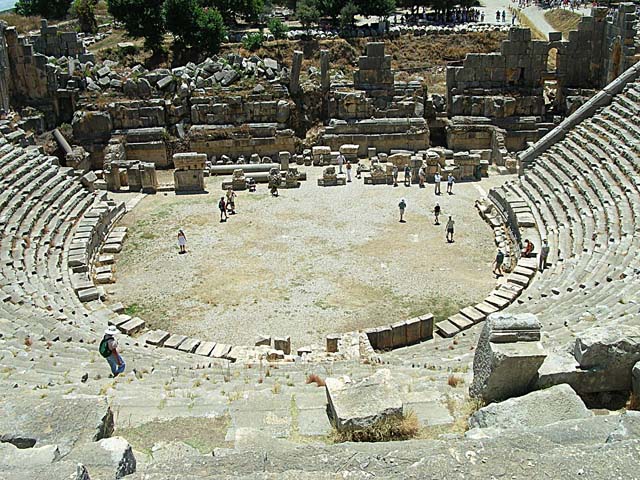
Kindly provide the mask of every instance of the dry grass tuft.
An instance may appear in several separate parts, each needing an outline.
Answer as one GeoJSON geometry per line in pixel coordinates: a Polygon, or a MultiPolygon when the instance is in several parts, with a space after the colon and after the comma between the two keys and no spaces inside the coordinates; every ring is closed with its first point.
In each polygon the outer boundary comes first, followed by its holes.
{"type": "Polygon", "coordinates": [[[30,336],[26,336],[24,340],[24,345],[28,347],[32,346],[33,342],[32,338],[30,336]]]}
{"type": "Polygon", "coordinates": [[[628,405],[628,410],[640,411],[640,396],[636,395],[637,394],[632,393],[629,400],[628,405]]]}
{"type": "Polygon", "coordinates": [[[462,384],[464,384],[464,379],[461,377],[451,374],[448,378],[447,382],[449,386],[455,388],[462,384]]]}
{"type": "Polygon", "coordinates": [[[11,26],[15,26],[18,33],[27,33],[34,30],[39,30],[41,25],[41,16],[27,16],[27,17],[19,15],[13,12],[6,12],[1,14],[0,15],[0,20],[7,22],[11,26]]]}
{"type": "Polygon", "coordinates": [[[334,443],[351,442],[382,442],[406,440],[416,437],[420,428],[418,420],[415,412],[409,411],[400,418],[394,417],[383,420],[365,430],[361,430],[345,432],[339,432],[334,428],[331,438],[334,443]]]}
{"type": "Polygon", "coordinates": [[[316,383],[317,387],[323,387],[325,386],[325,382],[319,375],[315,374],[311,374],[307,377],[306,381],[306,384],[316,383]]]}

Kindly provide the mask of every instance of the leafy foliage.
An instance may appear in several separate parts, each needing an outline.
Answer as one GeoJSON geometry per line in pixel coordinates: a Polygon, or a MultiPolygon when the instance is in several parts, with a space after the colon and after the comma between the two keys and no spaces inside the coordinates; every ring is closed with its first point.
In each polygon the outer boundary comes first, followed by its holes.
{"type": "Polygon", "coordinates": [[[98,27],[95,15],[95,8],[99,0],[75,0],[73,3],[73,11],[78,18],[81,31],[85,33],[95,33],[98,27]]]}
{"type": "Polygon", "coordinates": [[[262,12],[264,7],[263,0],[203,0],[201,3],[203,7],[216,8],[227,23],[232,23],[237,15],[247,20],[255,21],[262,12]]]}
{"type": "Polygon", "coordinates": [[[268,27],[270,31],[277,40],[286,38],[286,34],[289,30],[288,26],[280,20],[276,18],[272,18],[268,23],[268,27]]]}
{"type": "Polygon", "coordinates": [[[129,35],[133,37],[144,38],[146,46],[156,52],[161,49],[163,36],[165,32],[165,24],[163,14],[163,10],[158,0],[108,0],[108,8],[111,15],[118,21],[123,23],[129,35]]]}
{"type": "Polygon", "coordinates": [[[67,14],[71,6],[72,0],[18,0],[15,6],[15,12],[23,16],[32,16],[39,15],[45,18],[58,19],[64,18],[67,14]]]}
{"type": "Polygon", "coordinates": [[[250,33],[242,40],[242,44],[244,48],[250,51],[255,51],[259,49],[263,44],[265,39],[264,35],[260,32],[250,33]]]}
{"type": "Polygon", "coordinates": [[[340,27],[344,29],[344,28],[351,27],[355,24],[355,17],[358,13],[358,9],[356,5],[351,1],[350,1],[341,9],[339,18],[340,22],[340,27]]]}
{"type": "Polygon", "coordinates": [[[320,11],[315,0],[300,0],[297,4],[296,10],[296,14],[303,27],[308,29],[312,24],[318,23],[320,16],[320,11]]]}

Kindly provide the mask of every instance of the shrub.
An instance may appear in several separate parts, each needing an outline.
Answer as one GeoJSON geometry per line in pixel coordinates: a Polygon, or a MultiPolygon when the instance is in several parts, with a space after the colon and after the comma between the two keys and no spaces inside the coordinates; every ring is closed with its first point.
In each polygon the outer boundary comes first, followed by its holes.
{"type": "Polygon", "coordinates": [[[463,384],[464,383],[464,379],[453,374],[448,377],[448,382],[447,380],[448,385],[454,388],[456,388],[459,384],[463,384]]]}
{"type": "Polygon", "coordinates": [[[399,417],[391,417],[380,421],[367,429],[339,432],[335,428],[332,435],[332,439],[335,443],[350,442],[382,442],[406,440],[413,438],[419,433],[419,423],[415,412],[410,411],[399,417]]]}
{"type": "Polygon", "coordinates": [[[313,24],[318,22],[320,18],[320,12],[315,1],[313,0],[300,0],[297,4],[296,11],[296,15],[304,28],[307,29],[313,24]]]}
{"type": "Polygon", "coordinates": [[[250,33],[242,40],[242,44],[245,49],[251,51],[255,51],[262,47],[264,40],[264,35],[260,32],[255,33],[250,33]]]}
{"type": "Polygon", "coordinates": [[[286,25],[280,20],[276,18],[272,18],[268,23],[268,27],[271,33],[273,34],[274,38],[278,40],[286,38],[286,34],[289,30],[288,26],[286,25]]]}
{"type": "Polygon", "coordinates": [[[158,0],[108,0],[108,10],[115,20],[122,23],[130,36],[145,39],[145,46],[155,52],[159,52],[162,48],[162,42],[165,31],[164,19],[162,14],[163,10],[160,6],[158,0]]]}
{"type": "Polygon", "coordinates": [[[196,46],[207,53],[217,53],[224,39],[226,32],[222,15],[216,9],[201,9],[198,14],[197,19],[197,24],[198,30],[196,36],[196,46]]]}
{"type": "Polygon", "coordinates": [[[339,19],[340,23],[340,27],[343,29],[353,26],[355,22],[355,17],[358,13],[358,8],[354,3],[350,1],[341,9],[339,19]]]}

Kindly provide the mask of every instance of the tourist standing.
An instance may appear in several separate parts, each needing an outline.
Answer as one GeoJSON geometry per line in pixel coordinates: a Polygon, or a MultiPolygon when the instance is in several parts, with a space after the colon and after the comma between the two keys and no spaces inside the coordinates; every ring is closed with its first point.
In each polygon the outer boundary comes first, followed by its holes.
{"type": "Polygon", "coordinates": [[[229,187],[226,194],[227,198],[226,203],[227,201],[227,207],[230,212],[230,214],[235,214],[235,199],[237,195],[234,191],[232,187],[229,187]]]}
{"type": "Polygon", "coordinates": [[[220,223],[225,222],[226,222],[228,218],[227,214],[227,210],[225,199],[224,197],[221,197],[218,205],[220,212],[220,223]]]}
{"type": "Polygon", "coordinates": [[[453,185],[455,182],[455,177],[450,173],[449,172],[447,179],[447,192],[450,196],[451,195],[454,193],[452,191],[453,185]]]}
{"type": "Polygon", "coordinates": [[[186,253],[186,236],[182,229],[180,229],[177,236],[178,240],[179,248],[179,253],[182,254],[186,253]]]}
{"type": "Polygon", "coordinates": [[[540,255],[539,264],[539,268],[540,272],[543,272],[546,267],[548,255],[549,255],[550,248],[546,239],[544,239],[543,242],[540,255]]]}
{"type": "Polygon", "coordinates": [[[405,200],[406,199],[402,198],[398,205],[399,209],[400,217],[400,223],[405,223],[404,216],[405,210],[407,205],[405,200]]]}
{"type": "Polygon", "coordinates": [[[493,273],[498,277],[500,277],[504,275],[502,266],[504,261],[504,253],[499,249],[497,253],[496,258],[494,262],[495,266],[494,265],[493,273]]]}
{"type": "Polygon", "coordinates": [[[435,218],[435,225],[440,225],[439,218],[439,217],[441,213],[441,208],[438,202],[436,204],[433,211],[435,218]]]}
{"type": "Polygon", "coordinates": [[[348,162],[347,160],[346,165],[347,181],[349,184],[352,180],[351,179],[351,174],[352,166],[349,160],[348,162]]]}
{"type": "Polygon", "coordinates": [[[419,177],[419,186],[420,188],[424,188],[425,187],[426,175],[426,171],[423,164],[423,166],[420,167],[418,175],[419,177]]]}
{"type": "Polygon", "coordinates": [[[411,183],[411,169],[409,165],[406,165],[404,171],[404,185],[407,187],[409,187],[411,183]]]}
{"type": "Polygon", "coordinates": [[[343,172],[343,166],[345,159],[345,158],[341,152],[340,152],[337,157],[337,161],[339,168],[339,174],[342,174],[343,172]]]}
{"type": "Polygon", "coordinates": [[[451,216],[450,215],[447,223],[446,226],[446,239],[448,243],[453,243],[454,241],[454,227],[455,223],[451,216]]]}
{"type": "Polygon", "coordinates": [[[356,171],[356,177],[357,179],[361,179],[362,170],[363,168],[361,163],[358,163],[356,171]]]}
{"type": "Polygon", "coordinates": [[[397,166],[395,165],[394,165],[392,170],[393,182],[393,186],[396,187],[398,186],[398,181],[397,183],[399,171],[397,166]]]}
{"type": "Polygon", "coordinates": [[[113,324],[105,330],[103,339],[101,341],[99,347],[99,352],[107,361],[111,369],[113,377],[116,377],[124,371],[126,367],[125,363],[118,351],[118,343],[115,336],[118,332],[118,330],[113,324]]]}
{"type": "Polygon", "coordinates": [[[434,188],[435,195],[440,195],[441,193],[440,186],[442,178],[439,172],[436,172],[434,176],[434,184],[435,190],[434,188]]]}

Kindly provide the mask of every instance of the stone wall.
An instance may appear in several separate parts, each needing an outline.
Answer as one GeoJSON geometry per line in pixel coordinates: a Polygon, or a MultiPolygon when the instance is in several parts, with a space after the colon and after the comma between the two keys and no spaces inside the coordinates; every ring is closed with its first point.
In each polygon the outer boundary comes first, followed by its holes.
{"type": "Polygon", "coordinates": [[[289,124],[291,108],[295,108],[295,104],[283,95],[257,94],[245,98],[238,95],[195,96],[191,98],[191,124],[224,125],[237,125],[245,123],[272,123],[289,124]]]}
{"type": "Polygon", "coordinates": [[[0,22],[0,108],[6,112],[8,112],[10,108],[10,96],[9,91],[11,78],[10,75],[10,68],[8,50],[4,34],[7,24],[1,21],[0,22]]]}

